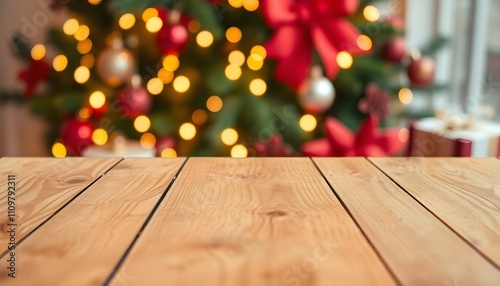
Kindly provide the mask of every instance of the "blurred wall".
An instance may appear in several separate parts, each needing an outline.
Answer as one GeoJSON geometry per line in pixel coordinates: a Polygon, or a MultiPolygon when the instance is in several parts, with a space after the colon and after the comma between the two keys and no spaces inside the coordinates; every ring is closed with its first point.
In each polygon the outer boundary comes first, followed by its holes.
{"type": "MultiPolygon", "coordinates": [[[[56,13],[47,8],[51,0],[0,0],[0,90],[21,90],[22,86],[17,78],[17,73],[24,65],[13,56],[11,44],[11,32],[20,32],[34,44],[43,42],[47,28],[51,25],[62,23],[64,16],[60,11],[56,13]]],[[[49,155],[44,144],[44,135],[47,127],[42,120],[31,115],[27,106],[23,104],[13,103],[0,105],[0,156],[45,156],[49,155]]]]}

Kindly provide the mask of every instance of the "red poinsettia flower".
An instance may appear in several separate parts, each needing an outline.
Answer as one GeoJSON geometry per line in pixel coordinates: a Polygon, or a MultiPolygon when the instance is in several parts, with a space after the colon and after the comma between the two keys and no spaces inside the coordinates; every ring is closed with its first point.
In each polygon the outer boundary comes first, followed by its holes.
{"type": "Polygon", "coordinates": [[[45,81],[48,79],[50,67],[45,61],[41,60],[37,60],[31,59],[28,67],[24,69],[19,72],[18,77],[21,81],[24,81],[26,85],[25,94],[28,97],[32,96],[37,87],[40,83],[45,81]]]}
{"type": "Polygon", "coordinates": [[[358,134],[355,134],[338,120],[332,117],[328,117],[325,121],[326,138],[319,139],[305,144],[302,149],[304,155],[314,157],[348,157],[352,156],[375,157],[380,157],[396,155],[403,151],[405,143],[400,141],[398,137],[399,129],[395,129],[379,130],[379,120],[376,114],[370,114],[360,128],[358,134]]]}

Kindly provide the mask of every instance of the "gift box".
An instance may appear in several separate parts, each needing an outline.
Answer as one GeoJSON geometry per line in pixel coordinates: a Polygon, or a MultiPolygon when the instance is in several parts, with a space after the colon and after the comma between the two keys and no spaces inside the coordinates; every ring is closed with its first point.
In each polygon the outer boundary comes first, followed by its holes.
{"type": "Polygon", "coordinates": [[[449,120],[434,117],[432,118],[426,118],[412,123],[410,127],[410,134],[408,150],[408,156],[439,157],[496,157],[500,156],[500,124],[487,121],[466,121],[459,124],[452,124],[449,120]]]}

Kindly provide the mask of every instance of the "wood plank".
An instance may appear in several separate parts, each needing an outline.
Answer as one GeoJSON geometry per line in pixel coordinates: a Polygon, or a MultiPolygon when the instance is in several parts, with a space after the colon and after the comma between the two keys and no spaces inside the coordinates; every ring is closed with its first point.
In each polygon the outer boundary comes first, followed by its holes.
{"type": "Polygon", "coordinates": [[[57,285],[102,285],[136,236],[147,218],[185,159],[157,159],[127,159],[121,162],[38,230],[30,236],[16,249],[18,277],[14,279],[7,277],[6,267],[0,267],[0,285],[57,285]]]}
{"type": "Polygon", "coordinates": [[[7,251],[8,237],[6,232],[9,228],[8,206],[7,175],[15,175],[17,189],[15,195],[16,208],[15,217],[17,225],[16,238],[18,242],[51,216],[80,192],[120,160],[120,158],[66,158],[62,159],[50,158],[15,158],[10,157],[1,159],[0,164],[0,253],[7,251]]]}
{"type": "Polygon", "coordinates": [[[340,198],[347,207],[373,245],[403,285],[497,285],[500,280],[500,272],[451,230],[394,183],[368,161],[363,158],[344,158],[340,159],[322,158],[315,158],[314,160],[340,198]]]}
{"type": "Polygon", "coordinates": [[[468,158],[412,158],[384,159],[380,158],[371,160],[396,182],[454,230],[500,267],[500,161],[495,158],[474,159],[468,158]]]}
{"type": "Polygon", "coordinates": [[[182,172],[128,257],[112,281],[111,285],[338,285],[391,285],[396,284],[383,264],[309,159],[305,158],[272,159],[190,158],[182,172]]]}

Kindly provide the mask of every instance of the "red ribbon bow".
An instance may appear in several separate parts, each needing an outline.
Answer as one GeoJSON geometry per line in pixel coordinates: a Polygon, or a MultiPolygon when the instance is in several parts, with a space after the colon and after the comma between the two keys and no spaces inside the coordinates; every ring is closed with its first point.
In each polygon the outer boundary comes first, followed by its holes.
{"type": "Polygon", "coordinates": [[[311,65],[313,48],[317,50],[321,58],[328,77],[335,78],[339,70],[336,59],[339,52],[344,51],[351,53],[361,53],[362,51],[357,44],[358,32],[352,24],[342,18],[355,12],[360,0],[261,0],[262,8],[265,19],[271,28],[277,30],[266,45],[269,57],[277,59],[278,63],[276,74],[277,79],[289,84],[296,89],[304,82],[311,65]]]}

